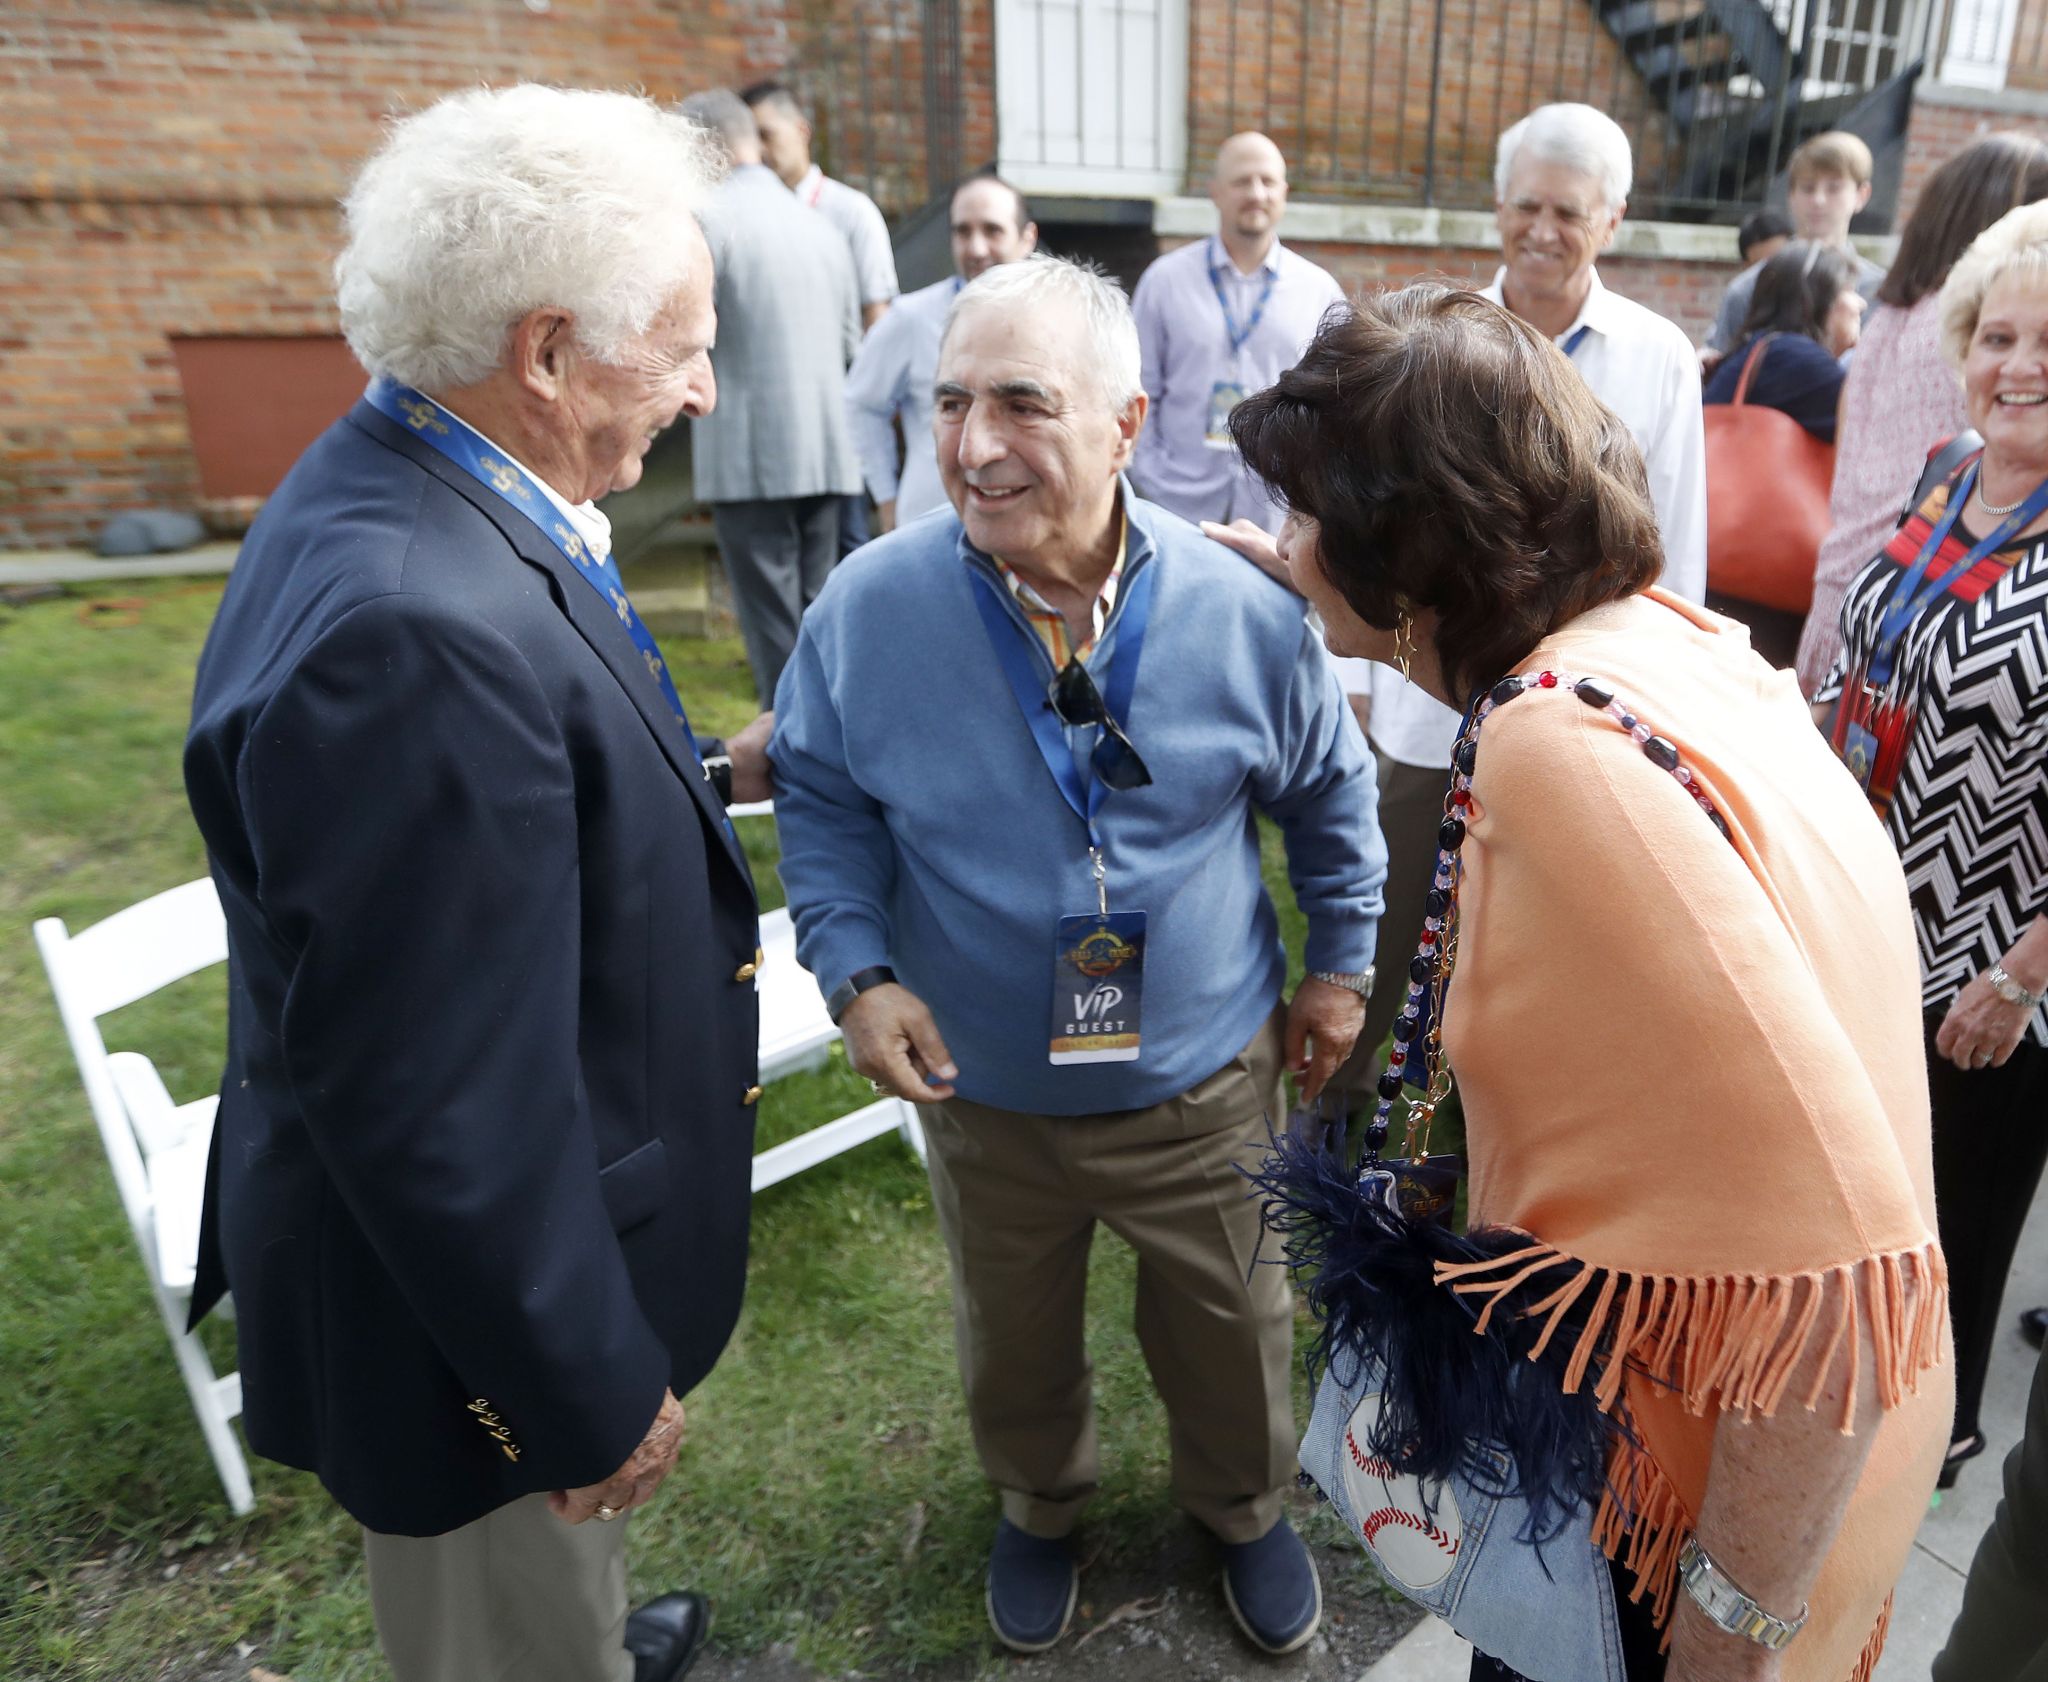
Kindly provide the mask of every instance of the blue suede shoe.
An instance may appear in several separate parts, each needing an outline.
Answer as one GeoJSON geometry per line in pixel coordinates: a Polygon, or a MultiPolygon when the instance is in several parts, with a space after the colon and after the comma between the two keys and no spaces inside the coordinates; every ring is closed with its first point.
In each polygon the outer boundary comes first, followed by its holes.
{"type": "Polygon", "coordinates": [[[1310,1641],[1319,1626],[1322,1604],[1319,1576],[1312,1556],[1284,1516],[1257,1542],[1223,1545],[1225,1564],[1223,1587],[1227,1606],[1237,1625],[1251,1643],[1267,1654],[1277,1655],[1294,1651],[1310,1641]]]}
{"type": "Polygon", "coordinates": [[[1036,1538],[1004,1519],[1000,1520],[989,1563],[986,1604],[993,1632],[1006,1647],[1021,1653],[1038,1653],[1053,1647],[1067,1631],[1077,1601],[1078,1569],[1068,1540],[1036,1538]]]}

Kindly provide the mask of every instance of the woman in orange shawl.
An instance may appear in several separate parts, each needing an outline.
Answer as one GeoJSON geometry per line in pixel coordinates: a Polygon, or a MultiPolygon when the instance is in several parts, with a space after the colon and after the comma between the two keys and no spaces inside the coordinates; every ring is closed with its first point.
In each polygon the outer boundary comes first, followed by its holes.
{"type": "Polygon", "coordinates": [[[1232,417],[1241,452],[1293,509],[1278,555],[1322,618],[1330,650],[1392,663],[1468,718],[1449,797],[1430,933],[1416,963],[1396,1041],[1407,1039],[1369,1141],[1374,1162],[1396,1098],[1442,1054],[1462,1094],[1472,1174],[1465,1236],[1410,1221],[1396,1237],[1430,1258],[1404,1304],[1378,1283],[1351,1301],[1336,1177],[1295,1204],[1294,1254],[1323,1264],[1310,1289],[1335,1335],[1368,1341],[1411,1389],[1417,1441],[1474,1411],[1395,1319],[1456,1311],[1456,1333],[1498,1340],[1600,1427],[1592,1480],[1557,1498],[1595,1504],[1591,1540],[1614,1563],[1629,1678],[1860,1681],[1875,1667],[1897,1578],[1942,1460],[1951,1408],[1945,1278],[1935,1233],[1917,966],[1902,871],[1864,797],[1812,728],[1793,677],[1759,660],[1739,626],[1650,587],[1662,560],[1637,448],[1552,345],[1479,296],[1423,282],[1328,320],[1298,366],[1232,417]],[[1729,1587],[1761,1616],[1800,1626],[1780,1652],[1730,1630],[1729,1587]]]}

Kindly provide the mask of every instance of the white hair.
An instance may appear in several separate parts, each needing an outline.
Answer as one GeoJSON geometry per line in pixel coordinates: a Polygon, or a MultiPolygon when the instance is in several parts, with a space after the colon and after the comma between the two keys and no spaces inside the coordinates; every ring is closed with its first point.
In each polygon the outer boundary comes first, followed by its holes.
{"type": "Polygon", "coordinates": [[[343,205],[348,242],[334,265],[340,316],[349,345],[366,370],[432,393],[479,382],[500,365],[510,329],[535,307],[554,306],[573,316],[577,341],[599,360],[615,361],[686,279],[698,243],[691,218],[722,170],[714,144],[696,125],[635,95],[523,85],[453,94],[393,124],[383,145],[361,169],[343,205]]]}
{"type": "Polygon", "coordinates": [[[1626,204],[1632,185],[1632,153],[1626,134],[1612,118],[1594,107],[1579,103],[1556,103],[1540,107],[1502,133],[1497,148],[1495,174],[1496,201],[1506,202],[1512,164],[1525,148],[1532,159],[1558,164],[1593,178],[1601,188],[1607,207],[1618,211],[1626,204]]]}
{"type": "Polygon", "coordinates": [[[1109,409],[1120,414],[1143,392],[1140,344],[1129,300],[1117,284],[1091,263],[1036,253],[1021,260],[991,267],[963,288],[953,302],[946,324],[947,337],[964,311],[976,307],[1002,307],[1029,316],[1049,303],[1062,302],[1080,311],[1084,324],[1090,370],[1109,409]]]}
{"type": "Polygon", "coordinates": [[[2039,286],[2048,279],[2048,199],[2014,208],[1979,234],[1953,266],[1940,291],[1938,309],[1941,349],[1951,365],[1960,371],[1975,333],[1986,297],[1997,282],[2017,276],[2039,286]]]}

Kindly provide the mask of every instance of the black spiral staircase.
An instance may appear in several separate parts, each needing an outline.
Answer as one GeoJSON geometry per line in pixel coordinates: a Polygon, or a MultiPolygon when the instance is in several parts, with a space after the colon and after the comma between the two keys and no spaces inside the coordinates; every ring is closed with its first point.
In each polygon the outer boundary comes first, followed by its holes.
{"type": "Polygon", "coordinates": [[[1835,53],[1835,79],[1861,81],[1848,92],[1812,91],[1827,69],[1815,38],[1820,7],[1810,3],[1796,39],[1761,0],[1591,0],[1603,25],[1618,42],[1669,121],[1667,160],[1655,213],[1679,219],[1725,220],[1763,201],[1783,202],[1785,162],[1802,141],[1829,128],[1854,131],[1870,145],[1877,164],[1872,200],[1855,225],[1857,232],[1889,230],[1915,81],[1922,70],[1925,43],[1901,41],[1885,30],[1888,14],[1912,11],[1893,0],[1861,0],[1859,21],[1878,39],[1835,53]],[[1867,73],[1873,62],[1887,72],[1880,77],[1867,73]]]}

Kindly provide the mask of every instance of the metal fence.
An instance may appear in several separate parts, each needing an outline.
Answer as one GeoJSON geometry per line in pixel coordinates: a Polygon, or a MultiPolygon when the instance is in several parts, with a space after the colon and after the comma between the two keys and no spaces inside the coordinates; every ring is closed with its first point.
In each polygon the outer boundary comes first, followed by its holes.
{"type": "Polygon", "coordinates": [[[1943,9],[1932,0],[1381,0],[1236,0],[1224,9],[1223,46],[1232,67],[1217,135],[1197,137],[1196,156],[1236,126],[1267,126],[1288,153],[1299,194],[1457,207],[1491,204],[1494,146],[1501,129],[1537,104],[1583,100],[1612,114],[1635,146],[1639,212],[1689,219],[1727,218],[1761,201],[1794,145],[1823,128],[1848,124],[1878,143],[1902,126],[1912,78],[1927,55],[1943,9]]]}

